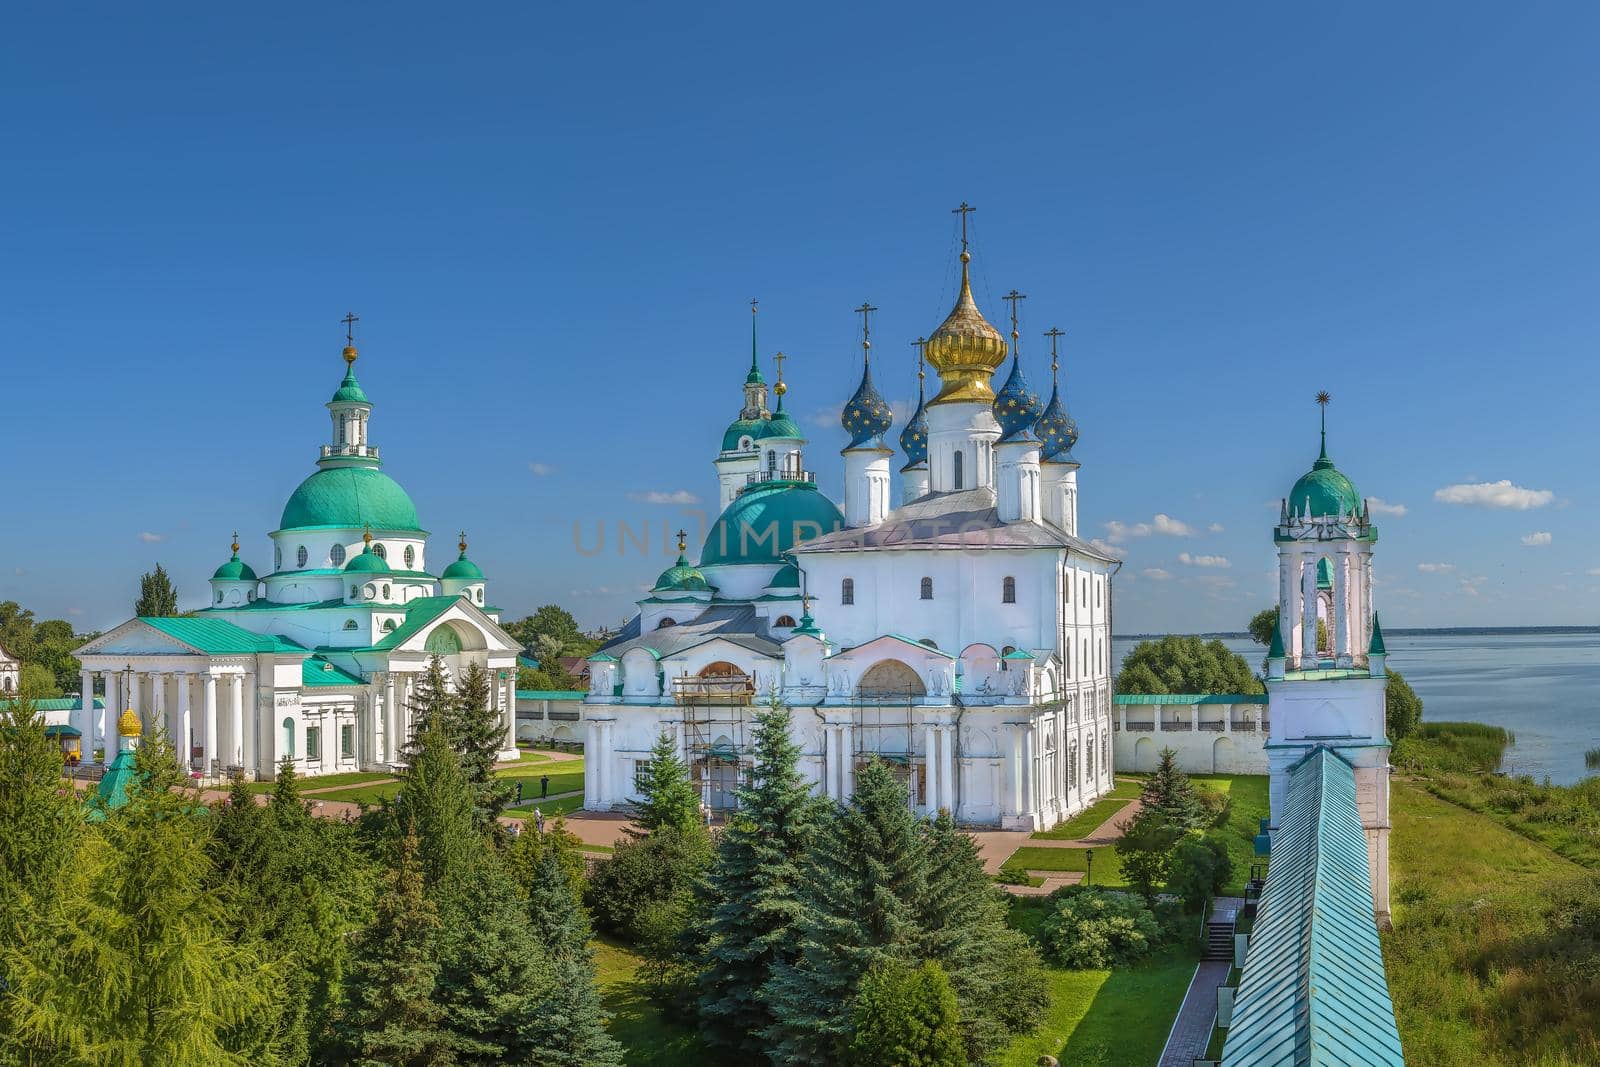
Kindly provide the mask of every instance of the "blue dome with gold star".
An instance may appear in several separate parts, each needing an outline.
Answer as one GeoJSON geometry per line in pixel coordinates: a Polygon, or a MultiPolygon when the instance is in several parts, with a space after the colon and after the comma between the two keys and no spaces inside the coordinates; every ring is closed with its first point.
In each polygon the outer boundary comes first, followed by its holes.
{"type": "Polygon", "coordinates": [[[1025,440],[1033,426],[1039,418],[1042,407],[1040,396],[1031,390],[1021,370],[1019,357],[1014,356],[1011,371],[1004,385],[997,395],[993,405],[993,413],[1002,430],[1001,441],[1025,440]]]}
{"type": "Polygon", "coordinates": [[[919,395],[919,401],[916,409],[899,437],[901,447],[907,457],[906,468],[926,462],[928,446],[928,431],[923,398],[919,395]]]}
{"type": "Polygon", "coordinates": [[[1070,452],[1078,439],[1079,433],[1077,423],[1067,412],[1060,399],[1058,387],[1053,387],[1052,395],[1036,425],[1035,432],[1043,445],[1041,459],[1046,462],[1076,463],[1070,452]]]}
{"type": "Polygon", "coordinates": [[[873,384],[869,365],[865,365],[860,385],[841,413],[841,424],[850,436],[849,448],[872,447],[883,447],[882,436],[891,428],[893,419],[888,405],[873,384]]]}

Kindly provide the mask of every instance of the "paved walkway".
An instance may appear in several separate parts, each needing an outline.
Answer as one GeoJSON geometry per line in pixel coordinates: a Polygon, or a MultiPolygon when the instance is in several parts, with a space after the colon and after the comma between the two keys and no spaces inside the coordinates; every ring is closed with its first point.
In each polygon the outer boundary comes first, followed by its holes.
{"type": "Polygon", "coordinates": [[[1184,1001],[1174,1022],[1157,1067],[1192,1067],[1194,1059],[1204,1055],[1215,1023],[1217,1008],[1217,988],[1225,982],[1230,968],[1229,962],[1207,960],[1200,963],[1188,989],[1184,1001]]]}
{"type": "MultiPolygon", "coordinates": [[[[1066,848],[1090,848],[1110,846],[1123,837],[1128,824],[1142,808],[1142,801],[1135,799],[1127,803],[1086,837],[1078,840],[1035,839],[1029,831],[979,831],[971,834],[978,848],[985,872],[996,875],[1004,863],[1019,847],[1066,848]]],[[[1017,896],[1043,896],[1062,886],[1076,884],[1083,880],[1084,872],[1029,870],[1029,874],[1044,879],[1042,886],[1004,885],[1005,891],[1017,896]]]]}

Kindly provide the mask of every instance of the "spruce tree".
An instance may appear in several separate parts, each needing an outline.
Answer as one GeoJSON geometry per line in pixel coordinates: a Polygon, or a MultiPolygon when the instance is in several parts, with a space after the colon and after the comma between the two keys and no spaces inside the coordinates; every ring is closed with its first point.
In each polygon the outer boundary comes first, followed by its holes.
{"type": "Polygon", "coordinates": [[[466,875],[482,863],[486,853],[484,839],[474,824],[471,797],[457,757],[449,744],[442,720],[435,718],[428,721],[416,738],[416,752],[409,758],[400,789],[392,803],[395,824],[400,834],[415,834],[419,842],[419,854],[427,890],[441,909],[446,909],[446,899],[458,890],[466,875]]]}
{"type": "Polygon", "coordinates": [[[874,968],[864,976],[852,1006],[852,1034],[848,1062],[859,1067],[965,1067],[968,1061],[961,1034],[959,1005],[949,979],[938,963],[930,960],[916,967],[892,961],[874,968]]]}
{"type": "Polygon", "coordinates": [[[557,816],[542,833],[525,830],[513,840],[504,853],[508,871],[525,896],[533,896],[540,883],[542,864],[547,854],[552,855],[564,874],[564,881],[576,904],[582,905],[587,864],[580,846],[582,841],[566,827],[564,817],[557,816]]]}
{"type": "Polygon", "coordinates": [[[797,959],[775,962],[762,994],[775,1021],[765,1031],[775,1062],[829,1065],[842,1058],[851,1033],[849,1009],[860,979],[872,967],[890,960],[914,960],[924,935],[919,923],[926,891],[927,846],[909,806],[907,791],[881,762],[874,760],[860,773],[851,803],[829,821],[808,853],[800,887],[801,910],[792,927],[797,959]]]}
{"type": "Polygon", "coordinates": [[[1008,925],[1008,898],[985,873],[974,839],[957,828],[948,812],[941,811],[937,818],[923,825],[928,857],[927,892],[922,903],[920,922],[924,929],[923,956],[940,962],[960,1004],[961,1034],[966,1053],[974,1062],[984,1062],[1007,1045],[1012,1035],[1035,1028],[1050,1004],[1047,981],[1031,938],[1008,925]]]}
{"type": "Polygon", "coordinates": [[[444,1009],[434,998],[438,976],[437,949],[440,933],[440,917],[425,893],[417,836],[408,833],[398,843],[396,861],[380,897],[375,920],[357,939],[350,981],[348,1009],[339,1027],[350,1061],[363,1067],[427,1067],[452,1063],[450,1036],[444,1026],[444,1009]]]}
{"type": "Polygon", "coordinates": [[[621,1048],[606,1031],[607,1015],[601,1007],[588,917],[578,902],[559,850],[547,847],[538,859],[528,897],[528,910],[534,933],[550,960],[552,984],[538,1007],[533,1038],[537,1062],[565,1067],[609,1067],[622,1064],[621,1048]]]}
{"type": "Polygon", "coordinates": [[[473,663],[462,673],[453,695],[455,705],[448,730],[453,746],[460,756],[463,773],[474,793],[474,812],[479,824],[486,828],[493,827],[511,799],[512,787],[510,783],[493,775],[505,734],[499,713],[490,706],[491,679],[481,665],[473,663]]]}
{"type": "Polygon", "coordinates": [[[274,780],[274,787],[272,791],[272,804],[280,811],[297,809],[304,814],[304,801],[301,794],[294,758],[286,754],[280,760],[274,780]]]}
{"type": "Polygon", "coordinates": [[[793,927],[800,910],[799,884],[802,864],[825,812],[798,770],[800,750],[791,738],[792,714],[774,698],[771,708],[756,718],[753,735],[754,760],[751,782],[739,791],[739,810],[719,839],[713,864],[703,885],[706,919],[699,933],[703,954],[698,1003],[701,1035],[709,1044],[746,1060],[764,1059],[763,1033],[775,1022],[761,994],[776,962],[793,962],[795,951],[793,927]]]}
{"type": "Polygon", "coordinates": [[[1144,810],[1156,812],[1170,825],[1186,830],[1202,829],[1206,821],[1205,809],[1195,794],[1193,784],[1187,774],[1177,768],[1175,760],[1176,754],[1171,748],[1163,748],[1159,755],[1158,766],[1142,789],[1141,800],[1144,810]]]}
{"type": "Polygon", "coordinates": [[[415,759],[420,749],[421,736],[435,722],[442,728],[453,749],[452,735],[457,705],[440,657],[435,655],[430,658],[427,670],[417,676],[407,708],[410,719],[410,734],[404,741],[400,751],[408,762],[415,759]]]}
{"type": "Polygon", "coordinates": [[[699,796],[690,780],[687,766],[678,756],[676,742],[672,734],[663,731],[653,745],[640,791],[643,798],[635,805],[635,821],[647,834],[663,828],[686,833],[692,832],[701,825],[699,796]]]}

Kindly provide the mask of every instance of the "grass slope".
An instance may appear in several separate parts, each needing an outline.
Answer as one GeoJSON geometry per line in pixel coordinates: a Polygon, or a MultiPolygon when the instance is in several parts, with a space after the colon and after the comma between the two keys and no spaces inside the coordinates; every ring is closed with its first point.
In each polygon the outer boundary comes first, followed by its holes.
{"type": "Polygon", "coordinates": [[[1414,1064],[1556,1065],[1600,1063],[1600,943],[1600,902],[1594,875],[1494,821],[1429,794],[1421,784],[1396,779],[1391,792],[1391,868],[1394,929],[1383,937],[1386,969],[1407,1061],[1414,1064]]]}
{"type": "Polygon", "coordinates": [[[1142,782],[1126,779],[1118,779],[1110,792],[1097,800],[1087,808],[1049,830],[1036,832],[1031,835],[1033,839],[1056,840],[1079,840],[1091,833],[1140,794],[1142,782]]]}
{"type": "Polygon", "coordinates": [[[700,1067],[708,1061],[708,1053],[692,1029],[668,1019],[659,1007],[649,999],[637,978],[642,959],[626,947],[608,940],[599,939],[594,942],[599,984],[605,1009],[611,1014],[609,1031],[624,1047],[624,1060],[631,1067],[700,1067]]]}
{"type": "Polygon", "coordinates": [[[1233,868],[1233,881],[1225,892],[1229,895],[1243,895],[1245,883],[1249,880],[1251,863],[1261,862],[1255,854],[1254,843],[1261,819],[1270,817],[1269,778],[1263,775],[1195,775],[1191,778],[1199,787],[1227,791],[1230,801],[1224,823],[1210,832],[1226,841],[1233,868]]]}
{"type": "Polygon", "coordinates": [[[1055,1055],[1061,1063],[1084,1067],[1149,1067],[1156,1063],[1195,969],[1197,953],[1175,951],[1126,969],[1076,971],[1049,969],[1052,1003],[1043,1025],[1034,1033],[1017,1038],[999,1061],[1004,1067],[1032,1067],[1041,1055],[1055,1055]]]}

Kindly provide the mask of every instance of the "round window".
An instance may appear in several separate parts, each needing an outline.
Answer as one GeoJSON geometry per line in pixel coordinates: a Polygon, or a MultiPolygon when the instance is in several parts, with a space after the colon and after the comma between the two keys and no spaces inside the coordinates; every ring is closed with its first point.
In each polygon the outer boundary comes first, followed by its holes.
{"type": "Polygon", "coordinates": [[[386,583],[382,588],[382,595],[385,600],[389,599],[391,594],[391,587],[386,583]]]}
{"type": "Polygon", "coordinates": [[[381,559],[387,559],[387,554],[385,546],[380,542],[374,542],[372,547],[375,554],[381,559]]]}
{"type": "Polygon", "coordinates": [[[376,595],[376,586],[368,584],[364,590],[364,598],[368,600],[374,599],[376,595]]]}
{"type": "Polygon", "coordinates": [[[407,569],[414,568],[416,557],[414,546],[407,546],[404,551],[404,562],[407,569]]]}
{"type": "Polygon", "coordinates": [[[308,552],[305,546],[301,545],[297,549],[296,557],[297,561],[297,567],[304,568],[308,560],[308,552]]]}
{"type": "Polygon", "coordinates": [[[334,544],[330,551],[330,557],[331,561],[334,566],[341,566],[345,563],[346,557],[346,548],[341,544],[334,544]]]}

